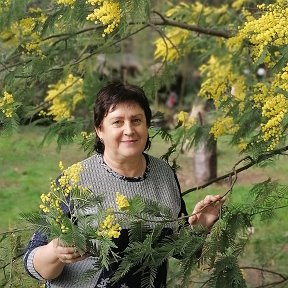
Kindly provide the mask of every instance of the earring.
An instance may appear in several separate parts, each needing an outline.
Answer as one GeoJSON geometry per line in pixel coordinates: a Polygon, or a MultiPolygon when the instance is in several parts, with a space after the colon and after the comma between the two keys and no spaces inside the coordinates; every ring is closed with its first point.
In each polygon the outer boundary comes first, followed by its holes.
{"type": "Polygon", "coordinates": [[[99,138],[100,141],[103,145],[104,143],[104,142],[102,138],[99,138]]]}

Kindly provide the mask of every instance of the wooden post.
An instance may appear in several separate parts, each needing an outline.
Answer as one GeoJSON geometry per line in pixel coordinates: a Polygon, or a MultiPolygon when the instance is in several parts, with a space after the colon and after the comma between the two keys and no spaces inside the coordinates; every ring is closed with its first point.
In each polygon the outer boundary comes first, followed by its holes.
{"type": "MultiPolygon", "coordinates": [[[[217,177],[217,142],[212,135],[204,142],[200,144],[194,148],[192,160],[193,170],[193,176],[195,185],[201,185],[217,177]]],[[[201,126],[205,123],[207,117],[206,116],[209,110],[207,105],[194,106],[192,110],[191,115],[197,118],[201,126]]]]}

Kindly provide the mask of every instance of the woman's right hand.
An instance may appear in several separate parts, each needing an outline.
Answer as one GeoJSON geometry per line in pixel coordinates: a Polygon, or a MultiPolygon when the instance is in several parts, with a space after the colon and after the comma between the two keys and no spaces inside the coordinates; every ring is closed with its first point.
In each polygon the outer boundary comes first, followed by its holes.
{"type": "Polygon", "coordinates": [[[75,247],[65,247],[61,245],[61,241],[57,238],[52,240],[48,244],[38,247],[34,255],[33,260],[33,264],[36,271],[45,279],[49,280],[57,278],[62,272],[66,264],[73,263],[80,261],[88,257],[90,255],[87,253],[81,256],[77,251],[75,247]]]}
{"type": "Polygon", "coordinates": [[[48,245],[50,244],[54,254],[62,263],[74,263],[82,260],[88,257],[88,254],[80,255],[78,251],[77,253],[76,247],[68,247],[62,246],[60,241],[57,237],[56,239],[53,239],[48,245]]]}

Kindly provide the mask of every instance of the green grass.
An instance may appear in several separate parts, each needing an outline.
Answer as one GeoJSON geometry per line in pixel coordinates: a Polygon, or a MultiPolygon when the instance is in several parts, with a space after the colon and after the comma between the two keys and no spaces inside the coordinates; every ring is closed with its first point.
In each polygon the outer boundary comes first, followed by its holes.
{"type": "Polygon", "coordinates": [[[39,197],[42,193],[46,193],[50,186],[50,179],[54,179],[59,173],[58,164],[61,159],[66,167],[67,166],[84,158],[85,154],[75,145],[64,146],[60,152],[57,152],[57,145],[52,143],[41,148],[40,144],[43,138],[44,128],[38,127],[31,128],[25,126],[21,128],[20,132],[8,138],[0,138],[0,191],[0,231],[5,229],[9,226],[13,226],[20,212],[25,212],[37,208],[39,201],[39,197]]]}
{"type": "MultiPolygon", "coordinates": [[[[59,173],[58,164],[61,159],[66,167],[85,158],[86,154],[76,144],[63,146],[61,151],[57,152],[57,146],[54,142],[41,148],[40,144],[43,138],[45,127],[29,127],[23,126],[19,132],[8,138],[0,138],[0,233],[12,227],[21,227],[22,224],[19,219],[19,213],[37,209],[39,202],[39,197],[42,193],[46,193],[50,186],[50,179],[55,179],[59,173]]],[[[250,242],[241,258],[241,264],[248,266],[258,266],[264,265],[276,271],[287,273],[287,256],[288,230],[287,209],[280,209],[277,213],[277,218],[270,222],[262,222],[258,219],[253,223],[255,230],[250,242]]],[[[288,168],[288,163],[285,157],[281,157],[274,165],[263,168],[254,167],[238,175],[238,180],[233,189],[232,201],[241,202],[249,201],[249,191],[255,183],[262,181],[270,177],[274,180],[278,179],[283,183],[288,184],[287,174],[288,168]]],[[[226,139],[218,143],[218,176],[230,171],[234,165],[241,157],[234,148],[229,146],[226,139]]],[[[211,185],[205,189],[196,191],[188,194],[184,197],[188,211],[191,212],[196,202],[205,197],[206,194],[218,194],[222,195],[230,188],[226,180],[220,183],[211,185]]],[[[192,163],[192,153],[179,154],[179,163],[181,167],[178,171],[182,191],[193,187],[193,183],[184,181],[193,178],[192,163]]],[[[169,146],[156,138],[150,151],[151,155],[160,156],[169,146]]],[[[37,287],[36,286],[22,286],[25,287],[37,287]]],[[[18,263],[19,267],[23,264],[18,263]]],[[[0,242],[0,248],[3,243],[0,242]]],[[[30,282],[23,276],[26,281],[30,282]]]]}

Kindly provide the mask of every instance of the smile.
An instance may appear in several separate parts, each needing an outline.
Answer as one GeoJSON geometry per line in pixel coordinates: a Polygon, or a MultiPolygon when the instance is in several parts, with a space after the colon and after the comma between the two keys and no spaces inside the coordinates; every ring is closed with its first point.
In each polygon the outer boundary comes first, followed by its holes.
{"type": "Polygon", "coordinates": [[[127,144],[131,143],[134,143],[138,141],[139,140],[126,140],[124,141],[120,141],[123,143],[129,143],[127,144]]]}

